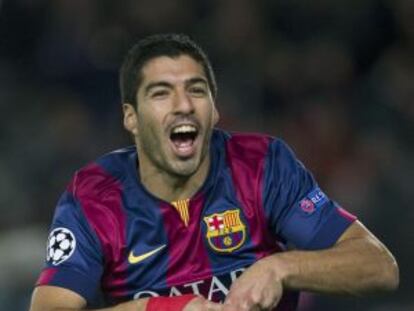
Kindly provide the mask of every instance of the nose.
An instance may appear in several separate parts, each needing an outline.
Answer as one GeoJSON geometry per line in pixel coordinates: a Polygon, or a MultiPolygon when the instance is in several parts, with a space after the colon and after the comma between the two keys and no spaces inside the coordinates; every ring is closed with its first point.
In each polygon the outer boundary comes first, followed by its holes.
{"type": "Polygon", "coordinates": [[[194,105],[191,96],[189,96],[185,90],[177,90],[174,102],[174,112],[177,114],[190,114],[194,113],[194,105]]]}

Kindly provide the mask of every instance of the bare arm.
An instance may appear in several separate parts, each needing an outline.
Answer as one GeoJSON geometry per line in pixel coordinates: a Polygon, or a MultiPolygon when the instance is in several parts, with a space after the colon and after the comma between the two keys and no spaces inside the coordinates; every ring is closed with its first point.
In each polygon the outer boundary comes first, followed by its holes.
{"type": "Polygon", "coordinates": [[[291,251],[280,253],[264,258],[252,266],[234,283],[226,300],[226,310],[254,310],[254,307],[268,308],[277,305],[284,289],[305,290],[323,293],[327,293],[361,295],[372,292],[392,290],[398,288],[399,278],[398,266],[393,256],[379,240],[364,227],[358,220],[346,230],[334,246],[326,250],[310,251],[291,251]]]}
{"type": "MultiPolygon", "coordinates": [[[[62,288],[54,286],[42,286],[35,288],[33,293],[30,311],[78,311],[85,310],[86,302],[84,298],[72,291],[62,288]]],[[[100,309],[100,311],[145,311],[146,305],[148,298],[140,299],[118,305],[110,308],[100,309]]],[[[92,311],[98,311],[96,310],[89,310],[92,311]]]]}
{"type": "Polygon", "coordinates": [[[394,290],[398,287],[399,279],[398,266],[393,256],[382,243],[359,222],[355,222],[341,237],[333,248],[312,252],[294,251],[282,254],[276,259],[276,266],[280,266],[286,273],[283,278],[283,284],[285,288],[306,290],[324,293],[330,293],[360,295],[382,291],[394,290]]]}
{"type": "MultiPolygon", "coordinates": [[[[52,286],[41,286],[34,289],[30,311],[81,311],[86,310],[86,302],[84,298],[72,291],[63,288],[52,286]]],[[[184,307],[183,311],[222,311],[222,305],[208,301],[202,297],[198,297],[193,299],[184,307]]],[[[97,310],[93,310],[87,309],[90,311],[145,311],[149,298],[140,299],[134,300],[111,307],[97,310]]]]}

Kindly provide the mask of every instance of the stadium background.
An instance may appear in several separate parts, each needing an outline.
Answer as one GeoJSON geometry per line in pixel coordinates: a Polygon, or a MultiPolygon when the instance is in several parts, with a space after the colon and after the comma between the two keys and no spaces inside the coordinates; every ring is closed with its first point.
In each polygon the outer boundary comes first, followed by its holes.
{"type": "Polygon", "coordinates": [[[196,0],[125,0],[121,1],[99,0],[0,0],[0,298],[0,309],[11,311],[27,310],[30,294],[43,260],[47,230],[55,203],[74,170],[104,152],[130,143],[122,128],[117,73],[123,54],[139,37],[156,32],[185,32],[194,37],[209,53],[219,81],[218,106],[222,116],[221,125],[228,129],[265,132],[283,137],[312,171],[328,194],[354,213],[386,243],[398,259],[401,269],[401,288],[397,293],[380,298],[357,299],[307,295],[300,310],[344,310],[385,311],[414,310],[413,286],[414,268],[413,148],[414,100],[414,0],[318,0],[310,1],[288,0],[196,0]]]}

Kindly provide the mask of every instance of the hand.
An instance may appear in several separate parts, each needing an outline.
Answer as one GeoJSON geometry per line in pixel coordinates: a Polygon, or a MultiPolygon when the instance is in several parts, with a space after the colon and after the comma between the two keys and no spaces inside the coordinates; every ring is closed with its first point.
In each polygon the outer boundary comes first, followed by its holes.
{"type": "Polygon", "coordinates": [[[225,301],[223,311],[248,311],[271,310],[279,303],[283,293],[283,287],[282,283],[283,277],[283,272],[278,273],[276,256],[269,256],[269,257],[262,259],[254,264],[249,268],[233,283],[225,301]]]}
{"type": "Polygon", "coordinates": [[[221,304],[215,303],[205,299],[205,298],[200,296],[198,297],[193,299],[184,307],[183,311],[222,311],[223,309],[223,305],[221,304]]]}

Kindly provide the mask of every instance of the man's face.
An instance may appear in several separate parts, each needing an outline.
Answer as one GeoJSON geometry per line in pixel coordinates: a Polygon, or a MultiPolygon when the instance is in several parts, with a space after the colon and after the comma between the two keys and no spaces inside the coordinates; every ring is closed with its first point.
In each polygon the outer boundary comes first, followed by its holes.
{"type": "Polygon", "coordinates": [[[124,105],[124,123],[127,129],[134,135],[140,154],[140,160],[158,170],[168,174],[182,177],[193,175],[208,156],[209,142],[213,128],[218,120],[218,116],[204,70],[201,65],[188,55],[182,55],[174,58],[166,57],[157,57],[146,63],[142,69],[142,81],[138,89],[136,110],[129,105],[124,105]]]}

